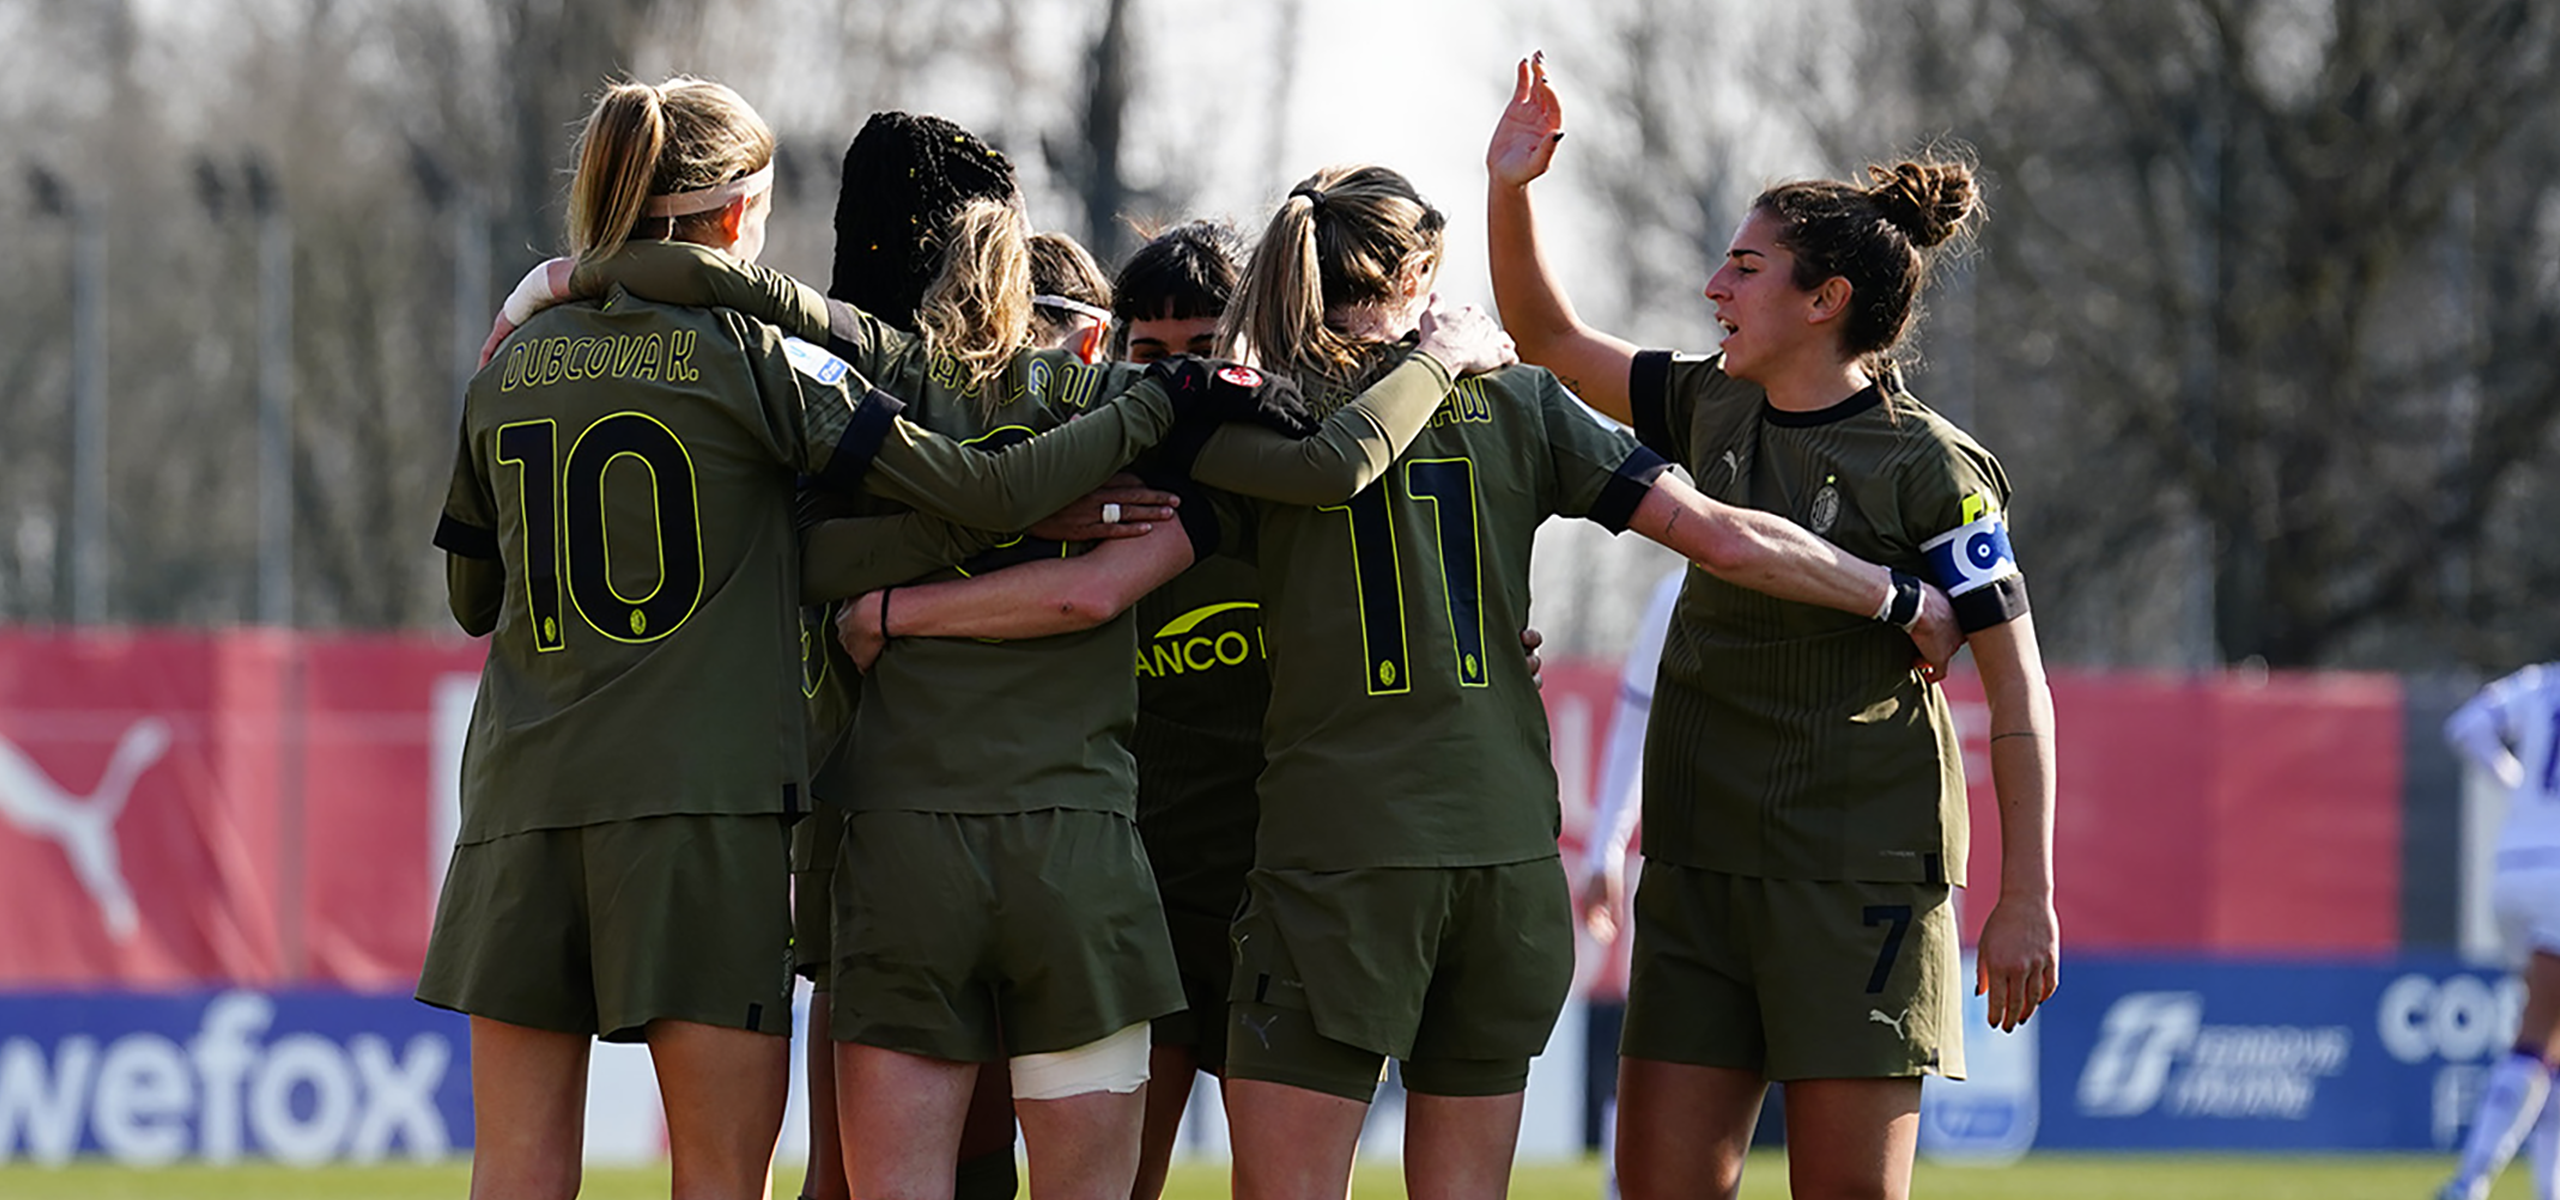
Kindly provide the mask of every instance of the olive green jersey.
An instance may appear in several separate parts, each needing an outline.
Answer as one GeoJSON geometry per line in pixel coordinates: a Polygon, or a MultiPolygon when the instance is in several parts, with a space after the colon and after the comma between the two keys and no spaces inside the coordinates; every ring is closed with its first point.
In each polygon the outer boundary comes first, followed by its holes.
{"type": "Polygon", "coordinates": [[[1156,589],[1138,604],[1137,682],[1139,707],[1134,746],[1138,772],[1137,820],[1166,903],[1231,916],[1243,893],[1243,878],[1253,861],[1257,779],[1263,766],[1262,723],[1271,693],[1260,616],[1258,572],[1252,564],[1226,555],[1212,555],[1156,589]]]}
{"type": "Polygon", "coordinates": [[[1493,865],[1556,855],[1559,815],[1544,712],[1517,641],[1526,613],[1533,532],[1551,515],[1583,516],[1622,530],[1663,465],[1659,457],[1585,411],[1548,371],[1519,366],[1463,381],[1385,475],[1346,503],[1316,507],[1256,503],[1252,536],[1261,577],[1272,681],[1260,797],[1259,867],[1322,870],[1493,865]]]}
{"type": "MultiPolygon", "coordinates": [[[[1646,747],[1644,799],[1645,854],[1681,865],[1759,877],[1962,883],[1968,834],[1961,757],[1944,695],[1912,669],[1916,651],[1906,633],[1873,619],[1782,600],[1691,571],[1664,645],[1646,747]]],[[[1720,356],[1697,358],[1650,350],[1637,356],[1629,380],[1637,434],[1646,445],[1688,467],[1702,493],[1726,503],[1780,513],[1858,557],[1927,578],[1922,545],[2008,503],[2009,485],[1997,461],[1960,430],[1903,392],[1873,387],[1827,409],[1803,414],[1772,408],[1759,387],[1726,376],[1720,356]]]]}
{"type": "Polygon", "coordinates": [[[469,844],[512,833],[676,813],[729,814],[794,811],[807,765],[794,611],[799,590],[791,508],[795,474],[845,473],[856,394],[788,352],[777,332],[731,313],[653,305],[616,295],[604,305],[567,306],[537,316],[470,386],[453,481],[436,541],[461,560],[497,565],[453,598],[467,629],[494,632],[465,748],[461,841],[469,844]]]}
{"type": "MultiPolygon", "coordinates": [[[[1056,809],[1091,809],[1133,816],[1134,768],[1127,745],[1135,718],[1135,683],[1127,668],[1136,641],[1134,612],[1091,629],[1036,639],[902,638],[890,646],[861,681],[861,699],[855,710],[851,752],[829,764],[852,812],[889,810],[991,814],[1056,809]]],[[[908,416],[956,440],[992,452],[1064,423],[1136,372],[1091,368],[1058,351],[1023,355],[983,389],[965,388],[947,356],[928,356],[921,340],[848,309],[851,321],[831,343],[913,398],[908,416]]],[[[1014,555],[1059,551],[1046,547],[1014,547],[1014,555]]]]}
{"type": "Polygon", "coordinates": [[[726,813],[796,810],[807,764],[798,685],[797,548],[787,532],[792,480],[804,473],[836,488],[864,487],[978,526],[1023,525],[1083,493],[1171,427],[1171,399],[1151,383],[1133,387],[1079,428],[996,457],[929,434],[896,416],[901,404],[825,351],[732,312],[666,307],[614,292],[599,304],[562,306],[527,323],[470,386],[455,473],[436,541],[448,551],[453,608],[468,631],[495,633],[466,755],[464,839],[673,812],[726,813]],[[667,749],[674,765],[610,749],[632,741],[667,749]],[[795,728],[778,734],[776,701],[795,728]]]}
{"type": "Polygon", "coordinates": [[[993,548],[1002,537],[910,512],[864,515],[889,502],[805,487],[800,495],[797,516],[802,532],[802,686],[810,717],[811,776],[809,801],[813,812],[833,819],[800,821],[793,829],[794,868],[818,872],[832,868],[849,779],[854,707],[858,703],[860,675],[837,635],[835,619],[846,598],[930,575],[993,548]]]}

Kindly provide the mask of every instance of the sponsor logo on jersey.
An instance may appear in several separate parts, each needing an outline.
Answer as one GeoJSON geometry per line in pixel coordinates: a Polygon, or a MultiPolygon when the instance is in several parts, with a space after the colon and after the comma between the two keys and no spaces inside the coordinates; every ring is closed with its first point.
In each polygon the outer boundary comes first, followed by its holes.
{"type": "Polygon", "coordinates": [[[81,886],[97,906],[104,926],[115,941],[126,942],[139,932],[138,906],[121,868],[115,825],[138,778],[164,755],[173,740],[167,721],[147,716],[128,726],[89,795],[73,794],[6,739],[0,739],[0,817],[23,832],[59,844],[81,886]]]}
{"type": "Polygon", "coordinates": [[[1977,502],[1982,502],[1982,511],[1962,525],[1925,542],[1921,547],[1932,581],[1954,597],[2021,575],[2001,512],[1978,495],[1967,499],[1967,512],[1974,512],[1977,502]]]}
{"type": "Polygon", "coordinates": [[[2120,996],[2101,1020],[2097,1043],[2086,1061],[2075,1092],[2081,1114],[2093,1117],[2136,1117],[2159,1107],[2176,1117],[2304,1119],[2313,1107],[2321,1080],[2343,1074],[2354,1042],[2348,1026],[2205,1025],[2205,997],[2199,992],[2140,992],[2120,996]]]}
{"type": "Polygon", "coordinates": [[[823,385],[835,385],[851,371],[849,365],[826,349],[797,338],[785,337],[783,344],[787,360],[794,369],[823,385]]]}
{"type": "Polygon", "coordinates": [[[1183,614],[1161,627],[1139,648],[1134,671],[1140,677],[1160,679],[1230,668],[1262,660],[1266,655],[1257,601],[1230,601],[1201,606],[1183,614]],[[1228,612],[1245,615],[1220,623],[1221,629],[1203,629],[1204,624],[1228,612]]]}

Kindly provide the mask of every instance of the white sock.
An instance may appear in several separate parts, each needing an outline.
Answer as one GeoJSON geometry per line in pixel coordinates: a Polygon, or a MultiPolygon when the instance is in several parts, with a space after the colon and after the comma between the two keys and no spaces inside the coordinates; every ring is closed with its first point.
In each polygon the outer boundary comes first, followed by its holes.
{"type": "Polygon", "coordinates": [[[2516,1153],[2530,1127],[2540,1115],[2550,1084],[2550,1072],[2535,1054],[2511,1053],[2492,1067],[2464,1149],[2452,1192],[2467,1191],[2483,1193],[2516,1153]]]}

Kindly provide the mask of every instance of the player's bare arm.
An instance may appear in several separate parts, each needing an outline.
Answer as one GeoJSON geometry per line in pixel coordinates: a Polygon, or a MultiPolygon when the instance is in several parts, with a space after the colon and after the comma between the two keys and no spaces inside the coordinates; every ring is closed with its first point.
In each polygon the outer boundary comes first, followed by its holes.
{"type": "Polygon", "coordinates": [[[1932,670],[1941,669],[1963,642],[1951,604],[1939,589],[1851,555],[1778,514],[1721,504],[1673,475],[1660,476],[1639,505],[1628,527],[1678,552],[1720,579],[1783,599],[1869,616],[1889,615],[1900,589],[1917,587],[1917,608],[1907,628],[1922,659],[1932,670]]]}
{"type": "Polygon", "coordinates": [[[1106,541],[1081,556],[1022,564],[983,576],[870,592],[845,607],[838,616],[838,635],[858,668],[867,672],[892,638],[908,636],[1014,638],[1054,636],[1093,628],[1113,619],[1196,561],[1193,544],[1179,523],[1165,522],[1143,537],[1106,541]]]}
{"type": "Polygon", "coordinates": [[[1487,149],[1490,268],[1497,306],[1525,361],[1550,369],[1591,406],[1623,423],[1633,422],[1627,375],[1637,347],[1583,323],[1548,264],[1540,239],[1529,184],[1547,171],[1563,135],[1562,107],[1547,77],[1542,52],[1517,64],[1514,92],[1499,121],[1487,149]]]}
{"type": "Polygon", "coordinates": [[[1989,1024],[2007,1031],[2028,1020],[2058,986],[2059,935],[2052,860],[2055,790],[2053,706],[2029,615],[2024,615],[1973,633],[1968,640],[1983,683],[1990,716],[1989,752],[2000,818],[2001,874],[1996,904],[1986,921],[1977,952],[1977,994],[1987,995],[1989,1024]]]}

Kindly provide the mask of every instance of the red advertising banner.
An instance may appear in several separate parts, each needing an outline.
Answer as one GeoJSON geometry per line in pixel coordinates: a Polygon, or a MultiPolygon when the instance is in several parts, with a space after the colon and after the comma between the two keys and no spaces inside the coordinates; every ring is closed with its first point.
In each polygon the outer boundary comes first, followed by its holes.
{"type": "MultiPolygon", "coordinates": [[[[473,641],[417,636],[322,636],[262,631],[210,633],[0,631],[0,988],[332,985],[395,990],[413,981],[451,833],[454,771],[482,651],[473,641]]],[[[2399,685],[2385,676],[2279,676],[2263,681],[2065,674],[2055,677],[2061,769],[2056,857],[2066,945],[2080,949],[2323,954],[2389,952],[2398,946],[2401,768],[2399,685]]],[[[1568,863],[1579,864],[1617,688],[1616,663],[1558,661],[1544,670],[1568,863]]],[[[1996,893],[2000,847],[1979,685],[1962,676],[1949,686],[1966,747],[1974,826],[1969,937],[1996,893]]],[[[1609,981],[1602,955],[1587,978],[1609,981]]]]}
{"type": "Polygon", "coordinates": [[[439,679],[475,680],[481,655],[476,644],[425,638],[331,638],[247,630],[223,634],[0,632],[0,981],[0,987],[248,985],[324,982],[362,988],[403,987],[413,980],[431,910],[429,832],[434,806],[434,704],[439,679]]]}
{"type": "MultiPolygon", "coordinates": [[[[2400,942],[2402,735],[2400,684],[2390,676],[2348,674],[2179,677],[2063,673],[2052,678],[2057,716],[2056,888],[2066,948],[2113,951],[2324,955],[2395,952],[2400,942]]],[[[1973,820],[1965,935],[1973,939],[1998,892],[2001,828],[1988,757],[1988,716],[1976,678],[1960,674],[1947,687],[1963,737],[1973,820]]]]}

